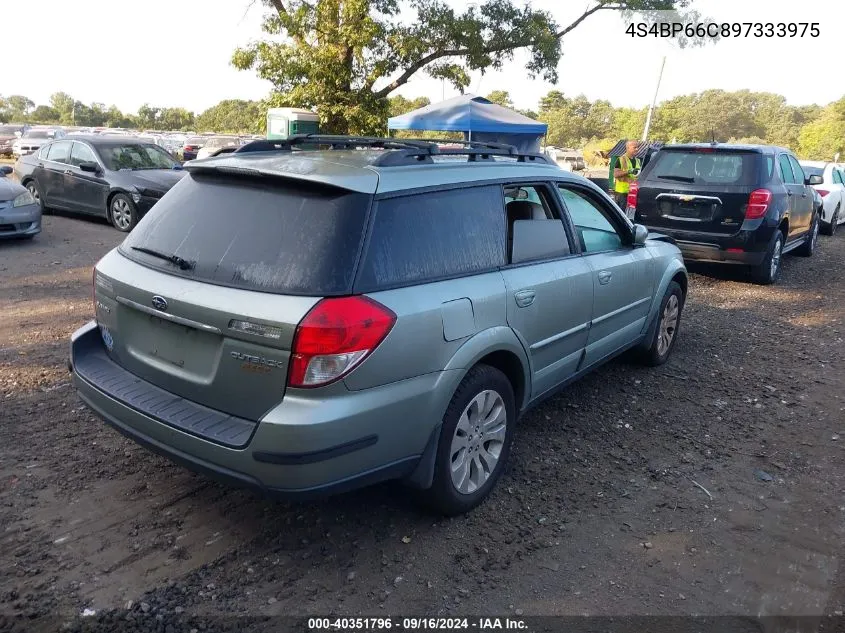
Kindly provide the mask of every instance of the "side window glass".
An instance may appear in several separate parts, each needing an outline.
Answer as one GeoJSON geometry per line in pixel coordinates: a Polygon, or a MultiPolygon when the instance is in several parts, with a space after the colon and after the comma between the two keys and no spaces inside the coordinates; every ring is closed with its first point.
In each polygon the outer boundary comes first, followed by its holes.
{"type": "Polygon", "coordinates": [[[506,184],[503,189],[508,230],[508,254],[510,263],[521,263],[529,261],[563,257],[571,254],[572,250],[565,228],[552,202],[552,189],[542,185],[518,184],[506,184]],[[516,244],[514,238],[518,232],[520,238],[516,244]]]}
{"type": "Polygon", "coordinates": [[[70,157],[70,164],[78,167],[81,163],[88,162],[96,162],[96,159],[91,149],[87,146],[78,142],[74,142],[70,157]]]}
{"type": "Polygon", "coordinates": [[[385,199],[377,203],[372,231],[357,285],[364,291],[413,284],[450,277],[475,274],[494,270],[504,265],[506,232],[501,188],[497,185],[421,193],[385,199]]]}
{"type": "Polygon", "coordinates": [[[46,145],[40,148],[38,155],[37,155],[40,160],[47,160],[48,152],[49,154],[50,145],[46,145]]]}
{"type": "Polygon", "coordinates": [[[770,155],[764,155],[764,165],[766,177],[767,182],[771,178],[773,174],[774,164],[774,158],[770,155]]]}
{"type": "Polygon", "coordinates": [[[559,190],[574,225],[583,252],[590,253],[622,249],[623,245],[623,240],[614,226],[606,216],[605,211],[585,195],[561,185],[559,190]]]}
{"type": "Polygon", "coordinates": [[[834,169],[833,172],[833,179],[834,183],[841,184],[843,184],[843,182],[841,174],[838,169],[834,169]]]}
{"type": "Polygon", "coordinates": [[[806,176],[802,168],[796,158],[792,156],[788,156],[793,169],[794,181],[795,183],[803,185],[806,180],[806,176]]]}
{"type": "Polygon", "coordinates": [[[778,158],[779,170],[782,181],[786,184],[793,184],[797,181],[794,178],[791,165],[788,156],[782,153],[778,158]]]}
{"type": "Polygon", "coordinates": [[[59,141],[51,144],[49,149],[48,160],[55,162],[67,164],[69,160],[69,156],[71,147],[71,141],[59,141]]]}

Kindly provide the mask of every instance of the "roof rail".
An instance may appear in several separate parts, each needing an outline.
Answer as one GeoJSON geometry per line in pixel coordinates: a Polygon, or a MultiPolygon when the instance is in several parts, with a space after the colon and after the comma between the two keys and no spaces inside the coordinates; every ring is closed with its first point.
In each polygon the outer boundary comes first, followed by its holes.
{"type": "Polygon", "coordinates": [[[366,148],[394,150],[383,154],[371,163],[376,166],[399,166],[433,162],[432,156],[467,156],[468,162],[495,160],[494,156],[511,157],[520,162],[533,162],[551,164],[550,160],[542,154],[530,153],[521,153],[512,145],[501,143],[469,141],[461,141],[449,139],[415,139],[313,134],[301,134],[278,140],[257,140],[239,147],[234,153],[243,153],[289,151],[296,149],[311,149],[307,146],[322,146],[332,150],[366,148]],[[465,147],[440,147],[443,145],[459,145],[465,147]]]}

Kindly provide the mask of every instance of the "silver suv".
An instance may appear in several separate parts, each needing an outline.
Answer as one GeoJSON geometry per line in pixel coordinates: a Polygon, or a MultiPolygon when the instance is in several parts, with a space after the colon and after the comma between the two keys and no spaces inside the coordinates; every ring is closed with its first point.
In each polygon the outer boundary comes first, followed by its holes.
{"type": "Polygon", "coordinates": [[[582,177],[565,172],[538,155],[519,154],[510,146],[470,144],[448,150],[433,142],[313,136],[275,143],[259,140],[230,155],[190,163],[187,176],[155,205],[124,241],[96,265],[93,282],[96,319],[72,335],[71,368],[79,395],[107,422],[132,439],[191,468],[276,495],[302,497],[338,492],[389,479],[403,479],[436,511],[453,515],[470,509],[486,498],[504,469],[519,416],[536,403],[620,353],[633,350],[652,366],[666,361],[675,343],[688,280],[679,250],[666,239],[630,222],[605,193],[582,177]]]}

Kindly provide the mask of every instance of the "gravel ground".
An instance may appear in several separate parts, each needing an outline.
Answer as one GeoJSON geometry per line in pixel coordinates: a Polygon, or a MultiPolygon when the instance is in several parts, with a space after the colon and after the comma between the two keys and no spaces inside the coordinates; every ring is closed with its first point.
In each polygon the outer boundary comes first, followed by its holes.
{"type": "MultiPolygon", "coordinates": [[[[399,485],[384,485],[313,504],[296,505],[273,502],[207,480],[151,454],[106,427],[82,405],[70,387],[65,363],[69,333],[91,318],[91,266],[122,237],[100,220],[50,216],[35,241],[0,243],[0,570],[0,630],[180,631],[243,628],[245,621],[227,616],[460,614],[637,616],[644,615],[833,615],[845,610],[845,566],[841,565],[845,532],[845,346],[845,233],[824,239],[812,260],[786,256],[781,283],[773,287],[758,287],[716,270],[693,274],[678,345],[669,364],[653,370],[619,360],[590,375],[522,420],[509,467],[489,501],[468,516],[440,521],[417,510],[399,485]]],[[[272,630],[272,619],[251,621],[250,628],[272,630]]]]}

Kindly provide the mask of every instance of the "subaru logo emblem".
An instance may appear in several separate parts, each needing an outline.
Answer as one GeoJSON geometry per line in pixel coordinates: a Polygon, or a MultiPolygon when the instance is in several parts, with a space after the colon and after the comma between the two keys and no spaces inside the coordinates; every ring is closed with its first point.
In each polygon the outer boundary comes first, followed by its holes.
{"type": "Polygon", "coordinates": [[[168,306],[167,301],[163,297],[156,295],[151,299],[152,306],[156,309],[160,311],[166,311],[168,306]]]}

